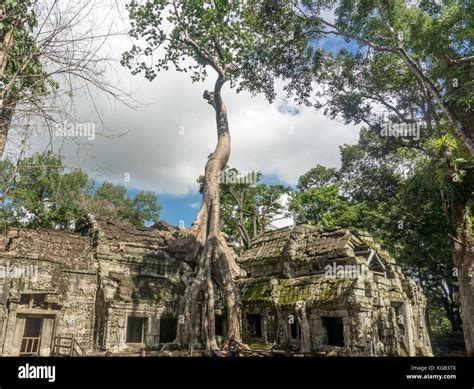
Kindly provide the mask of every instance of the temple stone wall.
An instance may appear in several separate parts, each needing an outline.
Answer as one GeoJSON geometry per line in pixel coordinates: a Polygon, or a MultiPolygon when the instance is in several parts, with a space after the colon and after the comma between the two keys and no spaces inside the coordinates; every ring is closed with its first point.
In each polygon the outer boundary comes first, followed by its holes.
{"type": "MultiPolygon", "coordinates": [[[[106,350],[113,352],[133,352],[141,348],[156,349],[175,338],[179,301],[194,273],[192,264],[186,262],[185,254],[175,243],[181,231],[162,222],[152,228],[134,228],[126,224],[98,221],[90,216],[77,223],[77,232],[13,229],[0,238],[0,270],[7,274],[0,274],[0,355],[28,354],[32,346],[37,355],[50,355],[59,336],[73,336],[83,354],[106,350]]],[[[304,302],[310,330],[311,353],[318,355],[431,355],[431,349],[424,318],[426,300],[417,285],[405,277],[394,260],[367,236],[355,230],[341,229],[322,231],[307,225],[265,233],[254,241],[252,247],[238,261],[248,274],[248,278],[239,281],[242,301],[242,316],[245,341],[275,348],[298,350],[301,346],[301,330],[296,305],[304,302]],[[337,272],[338,265],[349,271],[356,269],[358,277],[347,277],[337,272]],[[337,273],[328,275],[328,266],[337,273]],[[335,340],[342,344],[334,345],[335,340]]],[[[221,316],[219,341],[226,336],[225,310],[220,297],[216,295],[216,315],[221,316]]]]}
{"type": "Polygon", "coordinates": [[[313,354],[330,355],[431,355],[431,348],[425,321],[426,301],[418,286],[404,276],[396,262],[368,236],[354,229],[336,228],[324,231],[308,225],[300,225],[293,228],[289,228],[263,234],[253,242],[252,246],[239,260],[239,265],[246,270],[249,277],[240,282],[243,304],[244,320],[255,322],[255,314],[262,311],[261,318],[266,328],[274,328],[253,341],[272,344],[283,349],[298,350],[301,344],[301,326],[297,319],[297,304],[305,303],[310,329],[310,347],[313,354]]]}
{"type": "Polygon", "coordinates": [[[26,319],[41,320],[41,331],[31,333],[31,338],[40,338],[40,355],[50,355],[53,343],[53,339],[56,333],[74,334],[86,350],[93,348],[90,341],[93,329],[98,266],[94,260],[88,238],[77,234],[64,232],[40,230],[11,230],[4,236],[0,237],[0,320],[0,350],[2,355],[17,355],[28,350],[21,350],[23,336],[25,332],[25,326],[30,327],[30,322],[26,319]]]}
{"type": "Polygon", "coordinates": [[[78,230],[89,235],[94,249],[94,254],[99,267],[98,288],[100,292],[100,303],[101,311],[97,318],[96,333],[96,347],[114,352],[142,348],[140,347],[157,348],[160,344],[160,322],[165,319],[177,319],[179,300],[191,276],[191,270],[184,260],[184,256],[178,252],[168,252],[168,243],[179,235],[178,229],[163,225],[163,228],[133,228],[125,224],[97,222],[91,217],[78,226],[78,230]],[[128,317],[143,319],[143,341],[136,343],[127,342],[128,317]]]}

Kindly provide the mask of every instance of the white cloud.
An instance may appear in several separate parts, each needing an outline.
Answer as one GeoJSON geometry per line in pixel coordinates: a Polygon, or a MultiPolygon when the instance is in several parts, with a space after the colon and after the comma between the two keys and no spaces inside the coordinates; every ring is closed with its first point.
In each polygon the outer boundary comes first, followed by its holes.
{"type": "MultiPolygon", "coordinates": [[[[294,225],[294,218],[290,216],[285,216],[285,213],[275,215],[274,219],[270,223],[270,225],[274,228],[278,229],[294,225]]],[[[288,208],[290,197],[288,194],[285,194],[280,197],[279,201],[282,206],[283,206],[285,210],[289,209],[288,208]]]]}
{"type": "MultiPolygon", "coordinates": [[[[126,172],[130,174],[130,185],[165,193],[184,194],[197,189],[196,178],[203,173],[207,156],[213,151],[216,141],[216,132],[212,108],[201,98],[205,86],[193,84],[180,73],[171,72],[161,75],[152,83],[136,78],[136,85],[140,85],[144,99],[151,104],[145,109],[136,112],[125,107],[119,107],[113,112],[104,102],[100,102],[99,109],[109,128],[118,133],[127,133],[121,137],[110,139],[97,136],[88,149],[89,155],[84,162],[75,161],[75,146],[71,145],[65,149],[69,162],[80,165],[92,171],[100,171],[100,176],[119,182],[126,172]]],[[[277,103],[270,105],[262,97],[254,98],[245,93],[237,95],[227,88],[223,94],[228,108],[232,145],[232,150],[229,165],[237,168],[241,171],[259,171],[266,175],[274,175],[288,184],[295,185],[299,176],[317,164],[335,166],[339,165],[339,145],[357,141],[357,130],[351,126],[345,126],[307,108],[300,108],[300,115],[284,114],[277,109],[277,103]]],[[[95,120],[95,113],[91,110],[85,115],[88,120],[95,120]]],[[[83,112],[89,111],[85,106],[83,112]]],[[[205,85],[210,88],[212,83],[205,85]]]]}
{"type": "MultiPolygon", "coordinates": [[[[132,76],[126,69],[118,67],[110,76],[120,78],[122,87],[133,89],[139,100],[149,105],[138,111],[119,105],[115,105],[103,96],[97,98],[95,104],[107,126],[115,133],[126,133],[118,138],[95,137],[87,148],[87,157],[77,158],[77,146],[71,142],[63,148],[68,164],[85,168],[99,179],[107,179],[127,186],[171,194],[186,194],[197,190],[196,178],[203,173],[207,156],[212,152],[216,142],[216,134],[213,109],[202,98],[204,89],[212,89],[213,81],[212,73],[205,84],[192,84],[188,75],[171,70],[161,74],[151,83],[140,75],[132,76]],[[129,182],[123,181],[126,174],[131,178],[129,182]]],[[[244,171],[260,170],[264,175],[274,175],[286,183],[292,185],[296,184],[299,176],[318,164],[336,167],[339,163],[339,144],[356,142],[358,135],[355,127],[332,121],[311,109],[299,106],[297,110],[289,107],[282,93],[274,104],[270,104],[262,97],[253,98],[247,93],[237,94],[227,86],[222,93],[228,109],[232,144],[232,149],[229,165],[244,171]]],[[[91,101],[85,97],[77,97],[75,102],[79,116],[78,120],[96,123],[100,121],[91,101]]],[[[122,51],[130,47],[132,43],[121,36],[110,41],[108,50],[112,49],[118,59],[122,51]]],[[[35,148],[40,149],[48,144],[50,138],[46,137],[42,140],[35,139],[35,148]]]]}

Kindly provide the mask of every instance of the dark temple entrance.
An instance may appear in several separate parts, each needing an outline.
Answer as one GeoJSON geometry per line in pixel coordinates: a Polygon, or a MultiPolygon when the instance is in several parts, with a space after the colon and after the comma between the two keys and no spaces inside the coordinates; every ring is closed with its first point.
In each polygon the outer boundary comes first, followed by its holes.
{"type": "Polygon", "coordinates": [[[173,318],[161,318],[160,321],[160,337],[159,342],[162,343],[169,343],[174,341],[176,337],[176,332],[177,320],[173,318]]]}
{"type": "Polygon", "coordinates": [[[343,325],[342,318],[338,317],[323,317],[323,323],[326,331],[327,337],[327,344],[334,346],[344,346],[343,325]]]}
{"type": "Polygon", "coordinates": [[[257,314],[248,314],[246,315],[248,327],[248,336],[251,338],[262,338],[262,322],[261,315],[257,314]]]}

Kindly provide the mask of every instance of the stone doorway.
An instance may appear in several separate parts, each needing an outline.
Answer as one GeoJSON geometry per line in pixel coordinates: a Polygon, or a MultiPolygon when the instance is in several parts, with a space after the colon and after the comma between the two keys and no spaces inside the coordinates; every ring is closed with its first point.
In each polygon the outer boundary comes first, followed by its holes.
{"type": "Polygon", "coordinates": [[[126,343],[145,343],[145,337],[147,330],[147,323],[148,319],[143,317],[128,317],[127,324],[127,328],[126,343]]]}
{"type": "Polygon", "coordinates": [[[160,343],[169,343],[174,341],[176,337],[176,334],[177,320],[173,318],[161,318],[160,321],[160,340],[159,338],[160,343]]]}
{"type": "Polygon", "coordinates": [[[262,324],[262,318],[260,314],[248,314],[246,315],[247,323],[247,327],[248,337],[252,339],[260,339],[263,337],[262,324]]]}
{"type": "Polygon", "coordinates": [[[342,318],[338,317],[323,317],[323,323],[326,334],[326,344],[333,346],[344,346],[344,340],[343,323],[342,318]]]}
{"type": "Polygon", "coordinates": [[[25,322],[24,329],[22,338],[21,343],[19,355],[22,356],[30,356],[39,355],[40,344],[41,338],[41,333],[43,321],[42,317],[26,317],[25,322]]]}
{"type": "Polygon", "coordinates": [[[55,316],[51,315],[31,314],[19,313],[16,318],[13,337],[12,336],[11,351],[10,355],[31,356],[50,356],[53,338],[55,323],[55,316]]]}
{"type": "Polygon", "coordinates": [[[223,337],[227,337],[227,324],[226,319],[224,315],[215,315],[215,335],[218,336],[223,337]]]}

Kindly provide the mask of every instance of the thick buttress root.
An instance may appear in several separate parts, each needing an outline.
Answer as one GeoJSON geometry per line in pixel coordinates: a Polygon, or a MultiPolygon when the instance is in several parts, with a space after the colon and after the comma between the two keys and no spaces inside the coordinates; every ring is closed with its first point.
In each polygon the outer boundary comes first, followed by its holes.
{"type": "Polygon", "coordinates": [[[296,312],[301,334],[301,342],[300,351],[303,353],[310,353],[311,351],[310,327],[307,316],[306,309],[306,305],[305,301],[297,301],[295,307],[296,312]]]}
{"type": "Polygon", "coordinates": [[[198,213],[198,219],[191,229],[191,233],[185,243],[189,245],[189,255],[197,259],[196,275],[186,290],[180,305],[180,320],[178,320],[178,330],[176,342],[182,346],[187,346],[191,349],[199,345],[209,350],[218,350],[215,334],[215,284],[222,295],[227,313],[228,332],[238,339],[242,338],[241,319],[241,305],[239,291],[235,283],[236,279],[243,277],[246,273],[236,264],[235,255],[220,232],[206,237],[201,234],[206,228],[207,211],[198,213]],[[198,313],[198,300],[202,299],[202,309],[198,313]],[[200,323],[200,339],[197,338],[197,332],[200,323]]]}

